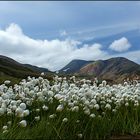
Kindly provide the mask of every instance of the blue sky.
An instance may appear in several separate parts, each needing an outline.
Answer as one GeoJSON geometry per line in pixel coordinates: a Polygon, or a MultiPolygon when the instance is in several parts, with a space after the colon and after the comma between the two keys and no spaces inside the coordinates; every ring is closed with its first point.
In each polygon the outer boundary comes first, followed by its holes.
{"type": "MultiPolygon", "coordinates": [[[[0,27],[4,27],[11,23],[15,23],[21,26],[25,34],[35,38],[48,38],[52,39],[59,36],[60,32],[65,30],[71,34],[75,34],[78,32],[84,31],[99,30],[105,28],[113,28],[112,33],[117,32],[117,28],[122,28],[122,31],[125,25],[125,28],[135,28],[140,25],[139,12],[140,14],[140,2],[85,2],[48,2],[41,2],[0,2],[0,19],[2,19],[0,23],[0,27]]],[[[106,31],[101,30],[104,32],[106,31]]]]}
{"type": "MultiPolygon", "coordinates": [[[[124,36],[118,38],[111,43],[106,50],[102,49],[105,47],[99,42],[93,42],[93,44],[84,44],[84,41],[92,39],[119,33],[135,29],[140,29],[140,20],[139,16],[140,10],[140,2],[137,1],[133,2],[120,1],[116,2],[111,1],[97,2],[60,2],[51,1],[37,2],[16,2],[12,1],[10,2],[6,1],[4,2],[0,1],[0,25],[1,37],[0,48],[0,54],[7,55],[21,62],[26,63],[28,62],[40,66],[47,67],[53,70],[59,69],[60,68],[73,59],[84,59],[88,60],[93,59],[104,59],[108,58],[112,56],[128,56],[127,53],[129,53],[131,57],[128,58],[138,62],[139,62],[139,58],[134,58],[134,50],[139,56],[139,51],[138,46],[136,52],[135,48],[128,38],[124,36]],[[26,45],[21,42],[22,38],[18,36],[18,40],[16,46],[10,44],[9,37],[9,33],[17,34],[19,35],[20,29],[21,31],[20,35],[21,35],[33,41],[41,40],[39,42],[47,40],[48,45],[53,46],[43,51],[48,52],[50,57],[46,58],[42,51],[38,54],[34,54],[29,53],[32,44],[27,43],[26,45]],[[80,49],[77,49],[79,45],[89,53],[90,49],[96,50],[99,55],[91,54],[89,58],[88,54],[80,56],[79,52],[82,54],[80,49]],[[26,60],[24,54],[16,54],[16,49],[19,50],[25,49],[25,48],[29,51],[26,54],[26,60]],[[71,53],[68,59],[63,53],[66,53],[65,49],[68,49],[71,53]],[[60,51],[59,54],[52,53],[57,49],[60,51]],[[56,60],[53,58],[58,58],[58,57],[62,58],[58,61],[54,62],[56,60]],[[4,38],[9,44],[3,44],[4,38]],[[40,56],[40,61],[35,59],[38,56],[40,56]],[[113,50],[115,52],[111,54],[109,50],[113,50]],[[56,43],[58,47],[55,49],[54,45],[56,43]],[[133,55],[130,51],[128,49],[133,50],[133,55]],[[45,58],[46,63],[42,60],[45,58]],[[9,45],[13,47],[5,47],[9,45]],[[51,48],[51,52],[47,50],[51,48]],[[34,57],[34,61],[30,60],[34,57]],[[66,47],[62,45],[68,45],[66,47]],[[130,49],[132,47],[135,49],[130,49]],[[42,61],[44,62],[41,64],[42,61]]],[[[16,38],[12,39],[12,41],[16,38]]]]}

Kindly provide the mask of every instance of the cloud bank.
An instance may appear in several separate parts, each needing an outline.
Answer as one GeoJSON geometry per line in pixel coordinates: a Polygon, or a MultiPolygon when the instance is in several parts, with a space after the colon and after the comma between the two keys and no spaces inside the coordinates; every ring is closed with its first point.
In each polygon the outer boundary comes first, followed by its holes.
{"type": "Polygon", "coordinates": [[[69,39],[61,40],[57,39],[51,40],[38,40],[31,38],[23,33],[22,29],[16,24],[12,23],[4,30],[0,30],[0,54],[5,55],[14,59],[22,63],[26,63],[35,65],[47,68],[51,70],[58,70],[74,59],[78,59],[91,60],[101,59],[107,56],[107,52],[103,51],[102,49],[102,45],[97,43],[91,45],[83,44],[80,42],[75,40],[69,39]],[[78,46],[82,44],[82,47],[78,47],[78,46]]]}
{"type": "Polygon", "coordinates": [[[14,59],[19,62],[26,64],[30,64],[46,68],[53,71],[58,70],[65,66],[67,64],[72,60],[75,59],[90,60],[107,59],[111,57],[125,57],[136,62],[140,63],[140,50],[134,51],[129,52],[131,51],[124,52],[127,50],[131,47],[131,45],[128,40],[124,37],[118,40],[113,41],[109,48],[117,52],[113,55],[106,51],[108,50],[103,50],[103,46],[101,44],[97,43],[91,44],[92,45],[84,44],[79,41],[71,39],[66,39],[62,40],[58,39],[50,40],[44,40],[34,39],[24,34],[21,28],[16,24],[12,23],[5,29],[4,30],[0,29],[0,54],[3,55],[10,57],[14,59]]]}
{"type": "Polygon", "coordinates": [[[64,31],[60,31],[60,36],[67,36],[68,34],[65,30],[64,31]]]}
{"type": "Polygon", "coordinates": [[[120,39],[116,40],[113,42],[112,43],[109,47],[111,49],[118,52],[123,52],[128,50],[131,46],[131,45],[128,40],[127,38],[123,37],[120,39]]]}

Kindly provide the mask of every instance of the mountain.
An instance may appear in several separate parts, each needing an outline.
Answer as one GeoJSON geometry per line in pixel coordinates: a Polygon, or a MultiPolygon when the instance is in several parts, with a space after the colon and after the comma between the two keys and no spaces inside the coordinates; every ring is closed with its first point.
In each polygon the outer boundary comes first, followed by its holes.
{"type": "MultiPolygon", "coordinates": [[[[117,58],[112,58],[105,60],[92,61],[78,60],[74,60],[72,61],[59,71],[60,75],[64,76],[66,74],[72,74],[76,75],[80,77],[86,77],[90,79],[95,79],[93,78],[97,77],[102,80],[104,79],[111,82],[118,83],[122,81],[127,78],[131,78],[130,79],[138,77],[140,80],[140,65],[135,63],[134,62],[122,57],[115,57],[117,58]]],[[[31,76],[37,77],[41,75],[40,74],[41,72],[45,72],[47,77],[48,78],[52,79],[52,75],[55,74],[47,69],[31,65],[27,64],[22,64],[8,57],[0,55],[0,83],[1,83],[5,80],[10,80],[14,82],[12,83],[16,83],[22,79],[25,78],[30,75],[31,76]]]]}
{"type": "Polygon", "coordinates": [[[44,73],[50,72],[48,69],[40,67],[35,66],[28,64],[23,64],[24,66],[29,68],[35,71],[40,72],[46,72],[44,73]]]}
{"type": "Polygon", "coordinates": [[[61,70],[60,72],[65,71],[65,74],[74,74],[78,76],[83,76],[87,77],[91,79],[95,77],[97,77],[100,79],[104,79],[109,81],[120,82],[127,78],[131,78],[129,79],[139,76],[140,78],[140,65],[134,62],[122,57],[115,57],[117,58],[112,58],[105,60],[92,61],[76,60],[71,61],[71,62],[62,69],[61,70]]]}
{"type": "Polygon", "coordinates": [[[102,79],[106,79],[106,80],[119,82],[127,78],[131,78],[129,79],[139,76],[140,78],[140,65],[135,63],[134,62],[122,57],[118,57],[114,58],[111,58],[107,60],[99,60],[92,63],[88,64],[80,69],[78,73],[78,75],[88,75],[101,78],[102,79]]]}
{"type": "Polygon", "coordinates": [[[38,67],[26,64],[22,64],[8,57],[0,55],[0,83],[4,82],[3,81],[8,79],[13,81],[15,82],[27,77],[27,76],[31,75],[29,76],[35,76],[35,77],[39,76],[41,72],[46,72],[48,74],[53,74],[47,69],[38,67]]]}
{"type": "Polygon", "coordinates": [[[66,74],[71,74],[79,71],[81,68],[90,63],[94,61],[79,60],[77,59],[75,60],[73,60],[69,63],[63,68],[58,72],[66,74]]]}

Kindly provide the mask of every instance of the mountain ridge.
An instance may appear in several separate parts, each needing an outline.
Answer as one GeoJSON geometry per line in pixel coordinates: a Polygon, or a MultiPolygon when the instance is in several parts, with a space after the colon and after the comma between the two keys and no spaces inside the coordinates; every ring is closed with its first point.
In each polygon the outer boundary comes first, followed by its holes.
{"type": "Polygon", "coordinates": [[[89,61],[77,59],[72,60],[70,63],[69,63],[63,68],[58,71],[61,73],[67,74],[70,73],[68,74],[75,72],[77,72],[77,69],[79,69],[86,65],[87,64],[91,62],[92,62],[94,61],[89,61]]]}
{"type": "MultiPolygon", "coordinates": [[[[59,75],[65,76],[68,75],[75,75],[81,77],[85,76],[86,77],[90,79],[97,77],[100,79],[104,79],[107,80],[120,82],[127,78],[132,78],[139,77],[140,79],[140,65],[126,58],[122,57],[114,57],[112,58],[104,60],[90,61],[89,61],[77,59],[73,60],[69,63],[63,68],[59,71],[59,75]]],[[[8,57],[0,55],[0,77],[2,78],[6,76],[6,78],[5,79],[10,77],[11,79],[14,78],[25,78],[30,75],[31,76],[33,76],[38,77],[42,71],[49,75],[55,74],[54,73],[45,68],[43,68],[35,66],[28,64],[22,64],[8,57]]]]}
{"type": "MultiPolygon", "coordinates": [[[[73,68],[68,68],[72,70],[71,71],[71,73],[64,72],[66,73],[64,74],[73,74],[79,76],[97,77],[102,79],[106,79],[114,81],[121,81],[127,78],[129,78],[131,79],[135,77],[140,76],[140,65],[126,58],[122,57],[114,57],[106,60],[88,61],[86,62],[88,63],[78,69],[74,71],[72,71],[73,68]]],[[[67,66],[73,66],[68,64],[67,66]]]]}
{"type": "Polygon", "coordinates": [[[13,59],[6,56],[0,55],[0,83],[1,83],[5,80],[9,79],[13,81],[14,81],[15,84],[17,80],[18,81],[24,78],[25,78],[30,75],[31,76],[37,77],[39,76],[41,72],[47,72],[45,73],[49,74],[53,73],[51,72],[47,69],[42,68],[35,66],[26,64],[22,64],[18,62],[13,59]],[[44,71],[45,70],[47,71],[44,71]]]}

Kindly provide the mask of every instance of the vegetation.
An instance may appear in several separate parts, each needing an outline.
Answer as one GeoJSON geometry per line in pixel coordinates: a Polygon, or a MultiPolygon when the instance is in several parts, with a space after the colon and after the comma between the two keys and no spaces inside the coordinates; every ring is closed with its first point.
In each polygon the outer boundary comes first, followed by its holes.
{"type": "Polygon", "coordinates": [[[7,79],[11,81],[10,85],[13,86],[14,84],[18,84],[21,80],[21,78],[17,78],[10,76],[6,75],[2,75],[1,77],[0,75],[0,84],[3,84],[5,80],[6,82],[7,79]]]}
{"type": "Polygon", "coordinates": [[[83,80],[77,80],[74,76],[69,78],[63,77],[63,78],[56,76],[53,81],[50,82],[49,80],[42,77],[37,78],[33,77],[34,78],[29,77],[25,80],[24,78],[18,85],[10,86],[9,87],[10,81],[6,80],[0,87],[0,139],[109,139],[112,135],[125,134],[138,134],[140,130],[140,87],[140,83],[135,80],[133,84],[125,82],[124,84],[114,85],[107,85],[106,81],[102,81],[102,83],[98,85],[98,79],[93,83],[89,80],[81,79],[83,80]]]}

